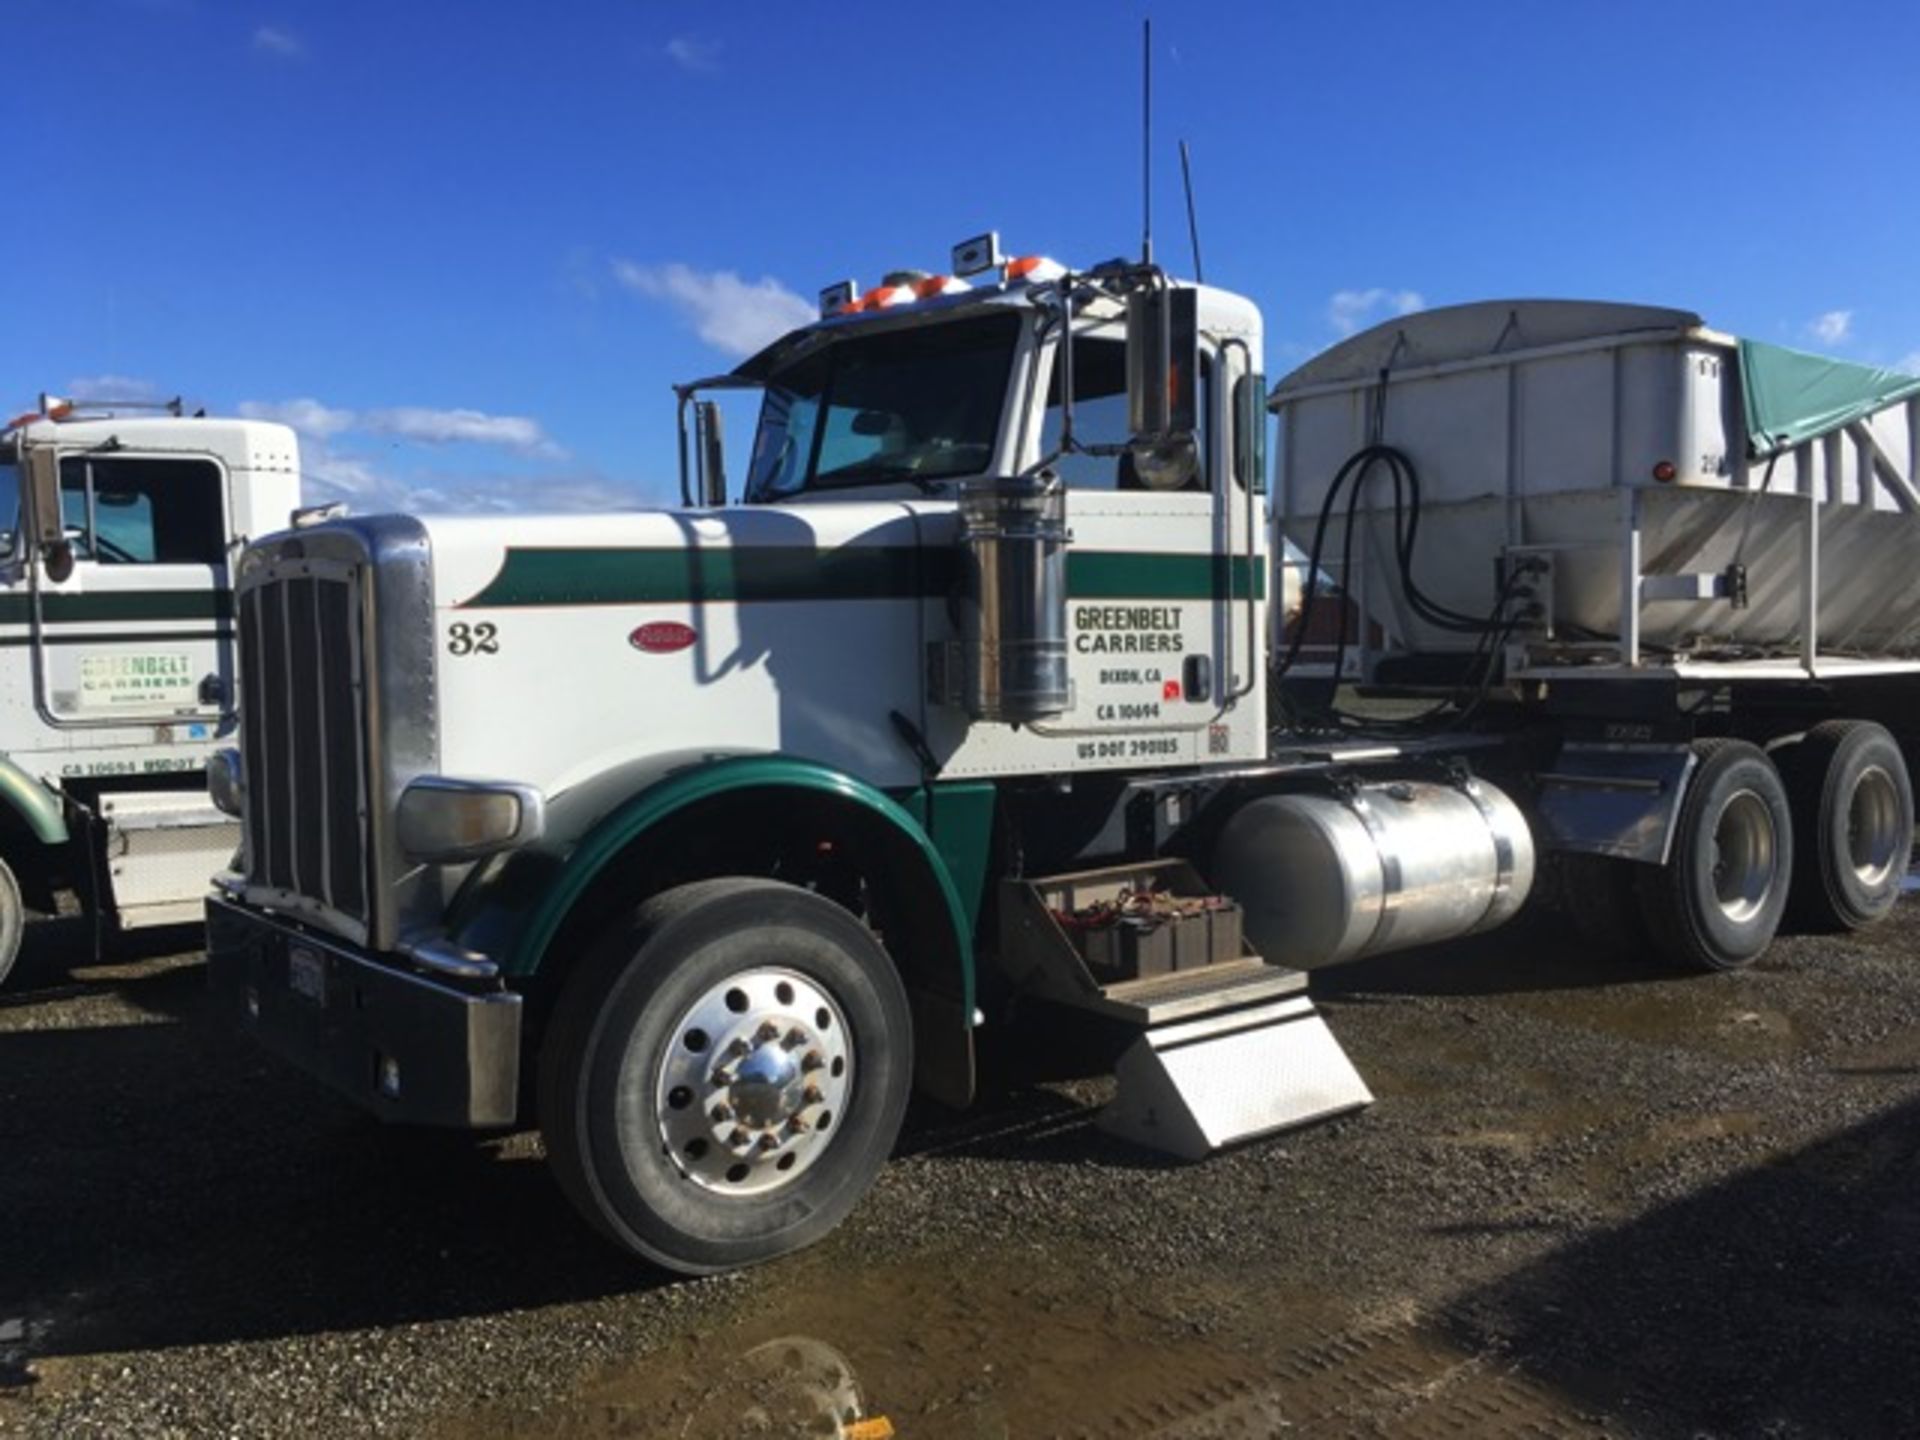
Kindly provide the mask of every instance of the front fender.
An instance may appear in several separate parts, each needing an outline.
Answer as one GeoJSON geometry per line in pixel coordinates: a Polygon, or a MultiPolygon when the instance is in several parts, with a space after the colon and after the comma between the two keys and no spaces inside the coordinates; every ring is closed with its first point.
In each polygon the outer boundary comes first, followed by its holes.
{"type": "Polygon", "coordinates": [[[723,795],[752,789],[829,795],[864,810],[885,823],[914,854],[941,896],[954,954],[964,977],[962,999],[972,1006],[972,918],[942,854],[921,824],[901,804],[862,780],[825,766],[788,756],[741,754],[719,758],[706,754],[652,758],[628,769],[612,772],[548,800],[546,832],[539,843],[476,870],[457,896],[448,927],[461,945],[494,957],[510,977],[537,974],[567,915],[615,859],[647,831],[694,806],[723,795]]]}
{"type": "Polygon", "coordinates": [[[0,755],[0,808],[10,809],[36,838],[46,845],[64,844],[70,838],[62,802],[58,794],[6,757],[0,755]]]}

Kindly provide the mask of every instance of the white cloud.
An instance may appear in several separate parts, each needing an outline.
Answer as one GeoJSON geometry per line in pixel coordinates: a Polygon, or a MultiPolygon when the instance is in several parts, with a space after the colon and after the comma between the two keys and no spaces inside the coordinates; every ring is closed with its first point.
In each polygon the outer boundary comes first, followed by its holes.
{"type": "Polygon", "coordinates": [[[817,318],[813,306],[770,276],[750,283],[731,271],[701,271],[680,262],[650,266],[617,259],[612,266],[615,279],[629,290],[646,297],[666,301],[688,318],[702,341],[726,353],[738,356],[751,354],[782,334],[817,318]]]}
{"type": "Polygon", "coordinates": [[[376,459],[339,448],[324,437],[303,436],[301,446],[302,504],[342,501],[356,514],[398,513],[423,514],[633,510],[644,502],[638,489],[590,472],[463,474],[398,467],[388,452],[376,459]]]}
{"type": "Polygon", "coordinates": [[[380,435],[427,445],[471,444],[496,446],[530,456],[553,459],[564,458],[566,451],[549,437],[536,419],[522,416],[498,415],[467,408],[440,409],[408,406],[389,407],[358,411],[328,406],[315,399],[306,397],[280,401],[244,401],[237,407],[242,417],[283,423],[309,439],[329,439],[353,432],[380,435]]]}
{"type": "Polygon", "coordinates": [[[1330,297],[1327,309],[1328,323],[1342,336],[1351,335],[1364,326],[1390,316],[1405,315],[1425,308],[1425,299],[1419,292],[1408,289],[1397,290],[1383,287],[1375,287],[1363,290],[1340,290],[1330,297]]]}
{"type": "Polygon", "coordinates": [[[396,407],[366,412],[361,418],[361,427],[371,432],[432,445],[464,443],[499,446],[531,455],[557,459],[566,453],[546,435],[540,423],[530,417],[492,414],[468,408],[438,409],[419,407],[396,407]]]}
{"type": "Polygon", "coordinates": [[[285,58],[299,58],[305,55],[306,49],[304,42],[292,32],[286,29],[269,25],[262,25],[253,32],[252,43],[255,50],[285,58]]]}
{"type": "Polygon", "coordinates": [[[357,513],[619,508],[638,504],[638,493],[592,474],[530,471],[524,463],[504,472],[477,471],[461,474],[444,461],[413,465],[424,449],[455,445],[490,447],[507,452],[521,462],[546,462],[544,468],[569,457],[532,417],[492,414],[475,409],[398,406],[357,410],[331,406],[309,396],[279,401],[243,401],[237,408],[241,417],[285,423],[300,435],[303,490],[307,503],[343,500],[357,513]]]}
{"type": "Polygon", "coordinates": [[[153,401],[161,398],[159,387],[151,380],[111,373],[103,373],[95,375],[77,376],[68,381],[63,397],[97,401],[153,401]]]}
{"type": "Polygon", "coordinates": [[[337,452],[323,436],[302,433],[300,447],[302,504],[313,505],[343,500],[354,513],[383,513],[407,510],[407,486],[362,458],[337,452]]]}
{"type": "Polygon", "coordinates": [[[1823,313],[1807,325],[1806,329],[1813,338],[1825,345],[1839,345],[1851,338],[1854,311],[1845,309],[1837,309],[1823,313]]]}
{"type": "Polygon", "coordinates": [[[717,41],[707,40],[691,35],[682,35],[670,39],[664,47],[664,53],[683,70],[696,73],[710,73],[717,70],[721,44],[717,41]]]}
{"type": "Polygon", "coordinates": [[[325,439],[342,433],[356,426],[357,418],[354,411],[329,407],[312,398],[298,398],[278,402],[242,401],[237,409],[242,418],[271,421],[287,425],[304,437],[325,439]]]}

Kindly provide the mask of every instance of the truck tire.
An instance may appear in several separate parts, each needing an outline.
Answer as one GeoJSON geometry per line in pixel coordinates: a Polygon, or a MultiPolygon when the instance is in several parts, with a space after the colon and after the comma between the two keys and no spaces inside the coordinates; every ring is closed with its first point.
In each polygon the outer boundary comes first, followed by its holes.
{"type": "Polygon", "coordinates": [[[1834,720],[1816,726],[1783,753],[1782,766],[1795,825],[1795,867],[1792,896],[1793,917],[1810,928],[1832,931],[1858,929],[1885,917],[1897,902],[1910,863],[1914,829],[1914,805],[1909,775],[1900,746],[1882,726],[1866,721],[1834,720]]]}
{"type": "Polygon", "coordinates": [[[1677,815],[1668,864],[1642,867],[1636,885],[1652,942],[1667,959],[1685,968],[1719,972],[1741,968],[1759,958],[1775,937],[1787,900],[1794,859],[1790,804],[1780,774],[1764,752],[1746,741],[1716,738],[1693,742],[1699,762],[1677,815]]]}
{"type": "Polygon", "coordinates": [[[20,890],[15,875],[4,859],[0,859],[0,986],[4,985],[21,949],[25,925],[25,913],[20,890]]]}
{"type": "Polygon", "coordinates": [[[872,1184],[893,1147],[905,1112],[912,1074],[911,1018],[906,993],[888,955],[855,915],[808,890],[762,879],[732,878],[691,883],[655,898],[603,937],[563,988],[540,1058],[539,1111],[548,1154],[564,1192],[592,1223],[616,1243],[672,1271],[703,1275],[765,1261],[811,1244],[839,1225],[872,1184]]]}

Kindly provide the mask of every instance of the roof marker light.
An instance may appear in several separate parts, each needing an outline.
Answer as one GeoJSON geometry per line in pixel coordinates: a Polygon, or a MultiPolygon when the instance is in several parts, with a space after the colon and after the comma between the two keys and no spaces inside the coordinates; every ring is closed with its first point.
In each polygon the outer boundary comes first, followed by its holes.
{"type": "Polygon", "coordinates": [[[1065,274],[1065,267],[1047,257],[1033,255],[1018,258],[1007,262],[1005,269],[1008,283],[1041,283],[1055,279],[1065,274]]]}
{"type": "Polygon", "coordinates": [[[996,230],[963,241],[952,248],[952,270],[956,276],[965,277],[999,268],[1005,262],[1000,247],[1000,238],[996,230]]]}
{"type": "Polygon", "coordinates": [[[966,281],[953,276],[930,276],[914,283],[912,287],[915,296],[920,299],[971,292],[972,287],[966,281]]]}
{"type": "Polygon", "coordinates": [[[851,309],[860,296],[859,287],[854,280],[848,279],[823,288],[819,293],[819,312],[822,318],[844,313],[851,309]]]}

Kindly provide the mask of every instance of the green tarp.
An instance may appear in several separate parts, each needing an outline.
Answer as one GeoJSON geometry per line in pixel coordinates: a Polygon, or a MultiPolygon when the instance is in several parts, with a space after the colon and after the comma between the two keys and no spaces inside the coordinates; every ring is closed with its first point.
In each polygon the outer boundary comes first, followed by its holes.
{"type": "Polygon", "coordinates": [[[1742,338],[1738,346],[1749,445],[1754,456],[1762,457],[1840,428],[1891,403],[1920,393],[1920,378],[1889,370],[1842,361],[1742,338]]]}

